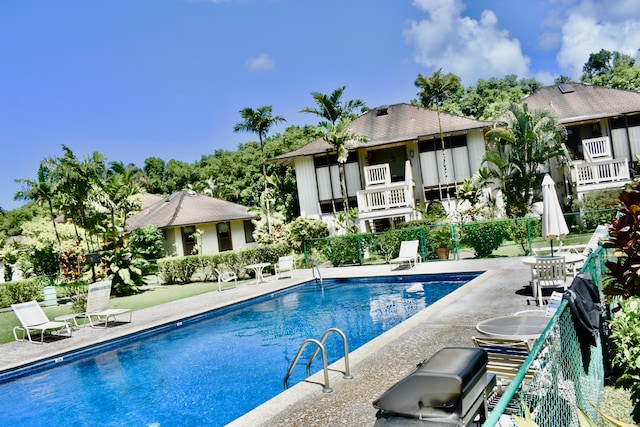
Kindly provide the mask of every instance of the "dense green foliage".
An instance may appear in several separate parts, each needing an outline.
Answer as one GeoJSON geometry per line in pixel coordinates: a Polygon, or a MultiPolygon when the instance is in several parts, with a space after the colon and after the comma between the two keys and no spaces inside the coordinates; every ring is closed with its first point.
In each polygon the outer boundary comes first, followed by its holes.
{"type": "Polygon", "coordinates": [[[195,281],[197,272],[200,276],[196,279],[201,281],[211,280],[215,275],[215,269],[222,266],[234,272],[240,277],[248,277],[249,272],[243,267],[247,265],[259,262],[269,262],[273,265],[277,263],[279,257],[289,254],[289,248],[284,244],[275,244],[271,245],[262,245],[255,248],[224,252],[213,254],[163,258],[158,261],[159,276],[168,284],[183,284],[195,281]]]}
{"type": "Polygon", "coordinates": [[[504,240],[509,237],[508,230],[509,221],[491,221],[489,222],[481,222],[466,224],[461,226],[462,244],[467,245],[473,248],[475,252],[475,256],[480,258],[489,256],[494,250],[498,249],[504,240]]]}
{"type": "Polygon", "coordinates": [[[615,313],[615,316],[610,323],[611,333],[611,338],[616,347],[616,351],[613,362],[622,368],[622,375],[618,378],[618,383],[631,391],[631,399],[634,406],[632,416],[635,422],[640,422],[640,297],[636,296],[625,300],[620,301],[620,310],[615,313]]]}
{"type": "Polygon", "coordinates": [[[586,230],[590,230],[595,229],[598,225],[609,223],[616,213],[616,211],[620,206],[619,196],[621,191],[620,189],[608,189],[604,190],[600,190],[584,194],[582,198],[574,202],[574,210],[585,212],[582,216],[582,224],[586,230]]]}
{"type": "Polygon", "coordinates": [[[165,250],[163,244],[163,235],[161,230],[156,225],[150,225],[136,229],[129,234],[129,248],[138,256],[146,260],[151,260],[160,258],[165,255],[165,250]]]}
{"type": "Polygon", "coordinates": [[[498,187],[502,192],[505,202],[505,210],[508,217],[513,218],[525,217],[529,212],[532,203],[541,199],[541,186],[545,168],[562,165],[565,161],[562,143],[566,137],[566,129],[546,111],[530,112],[526,103],[521,105],[511,105],[505,117],[507,127],[495,127],[486,134],[488,141],[483,161],[488,167],[488,175],[484,178],[498,187]]]}
{"type": "Polygon", "coordinates": [[[606,295],[618,295],[625,298],[636,296],[640,296],[640,272],[637,267],[640,263],[640,184],[636,184],[632,187],[624,190],[620,194],[619,198],[621,206],[615,218],[611,219],[609,229],[609,239],[603,243],[603,247],[613,249],[613,260],[608,260],[605,264],[608,270],[603,290],[606,295]]]}

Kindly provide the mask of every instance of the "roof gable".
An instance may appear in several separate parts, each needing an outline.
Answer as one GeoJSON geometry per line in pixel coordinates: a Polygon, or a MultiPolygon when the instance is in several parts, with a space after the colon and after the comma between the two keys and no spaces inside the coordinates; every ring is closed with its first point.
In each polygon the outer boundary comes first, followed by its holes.
{"type": "Polygon", "coordinates": [[[248,208],[242,205],[198,194],[189,190],[181,190],[155,203],[131,217],[127,221],[127,230],[130,231],[148,225],[155,225],[160,228],[221,222],[256,218],[256,215],[249,213],[248,208]]]}
{"type": "MultiPolygon", "coordinates": [[[[362,148],[384,145],[439,135],[438,111],[403,103],[377,108],[370,111],[353,120],[349,126],[353,133],[367,136],[367,141],[356,146],[362,148]]],[[[454,115],[440,111],[440,116],[443,132],[447,134],[491,127],[493,123],[454,115]]],[[[317,139],[291,152],[270,159],[270,161],[283,161],[296,157],[318,154],[333,150],[330,144],[322,139],[317,139]]]]}
{"type": "Polygon", "coordinates": [[[634,91],[608,88],[580,83],[570,83],[543,87],[524,99],[521,103],[527,103],[530,111],[538,111],[545,110],[549,111],[563,124],[640,112],[640,93],[634,91]]]}

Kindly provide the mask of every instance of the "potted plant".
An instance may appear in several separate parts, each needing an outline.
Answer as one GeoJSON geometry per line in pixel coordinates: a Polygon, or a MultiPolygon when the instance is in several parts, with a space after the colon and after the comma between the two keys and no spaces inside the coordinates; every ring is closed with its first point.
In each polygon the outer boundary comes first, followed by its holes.
{"type": "Polygon", "coordinates": [[[435,249],[438,259],[448,259],[450,251],[451,245],[451,230],[450,226],[446,225],[438,226],[431,229],[429,233],[429,240],[431,243],[431,247],[435,249]]]}

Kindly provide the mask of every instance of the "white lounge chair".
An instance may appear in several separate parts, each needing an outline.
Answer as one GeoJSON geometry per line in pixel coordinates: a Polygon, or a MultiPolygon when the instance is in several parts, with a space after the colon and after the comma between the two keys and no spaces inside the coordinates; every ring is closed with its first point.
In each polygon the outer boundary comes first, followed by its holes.
{"type": "Polygon", "coordinates": [[[89,285],[88,290],[86,312],[83,314],[89,322],[91,327],[95,327],[99,324],[104,324],[103,328],[106,328],[110,319],[116,322],[116,316],[123,314],[129,313],[129,322],[131,322],[132,310],[125,308],[113,309],[109,308],[109,304],[111,289],[111,282],[97,282],[89,285]]]}
{"type": "Polygon", "coordinates": [[[17,326],[13,328],[13,334],[16,341],[24,341],[25,334],[30,342],[33,342],[30,335],[31,331],[40,331],[41,338],[40,343],[43,343],[44,338],[44,334],[47,330],[54,331],[59,331],[65,329],[68,336],[72,336],[72,330],[67,322],[51,321],[36,300],[28,302],[12,304],[11,307],[21,324],[21,326],[17,326]],[[18,338],[17,331],[22,331],[22,338],[18,338]]]}
{"type": "Polygon", "coordinates": [[[567,280],[568,278],[564,256],[555,256],[553,257],[540,257],[536,258],[536,264],[534,269],[532,269],[532,285],[533,297],[538,300],[539,306],[542,307],[543,303],[542,293],[544,288],[561,288],[566,291],[568,285],[567,280]]]}
{"type": "MultiPolygon", "coordinates": [[[[219,291],[222,291],[222,284],[234,281],[233,289],[237,287],[237,277],[236,273],[230,270],[224,270],[224,272],[217,268],[215,270],[217,275],[218,281],[218,285],[219,291]]],[[[228,287],[224,289],[231,289],[231,287],[228,287]]]]}
{"type": "Polygon", "coordinates": [[[295,265],[294,261],[293,256],[284,256],[279,258],[278,263],[274,267],[274,269],[278,279],[280,279],[282,272],[288,272],[291,278],[293,276],[293,272],[295,269],[295,265]]]}
{"type": "Polygon", "coordinates": [[[410,269],[412,267],[412,261],[413,263],[413,268],[419,262],[421,262],[421,256],[419,253],[419,240],[412,240],[410,241],[403,241],[402,240],[398,257],[390,260],[390,264],[399,264],[408,263],[410,269]]]}

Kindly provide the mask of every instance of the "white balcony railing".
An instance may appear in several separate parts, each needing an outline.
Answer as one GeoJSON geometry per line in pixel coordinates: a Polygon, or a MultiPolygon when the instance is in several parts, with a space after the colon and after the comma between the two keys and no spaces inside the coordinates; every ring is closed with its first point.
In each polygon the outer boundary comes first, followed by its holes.
{"type": "Polygon", "coordinates": [[[411,186],[401,181],[401,183],[389,185],[383,187],[372,189],[362,190],[357,193],[358,206],[359,212],[370,212],[376,210],[404,207],[409,207],[414,208],[413,193],[411,186]]]}
{"type": "Polygon", "coordinates": [[[608,136],[600,137],[582,140],[583,149],[585,160],[591,162],[601,160],[610,159],[612,158],[611,151],[611,146],[610,141],[608,136]]]}
{"type": "Polygon", "coordinates": [[[381,164],[377,165],[369,166],[364,167],[365,184],[366,188],[377,185],[388,185],[391,181],[391,177],[389,164],[381,164]]]}
{"type": "Polygon", "coordinates": [[[617,159],[613,160],[608,160],[584,163],[577,163],[572,166],[575,168],[575,182],[577,186],[597,184],[603,184],[611,182],[630,180],[630,177],[627,159],[617,159]]]}

